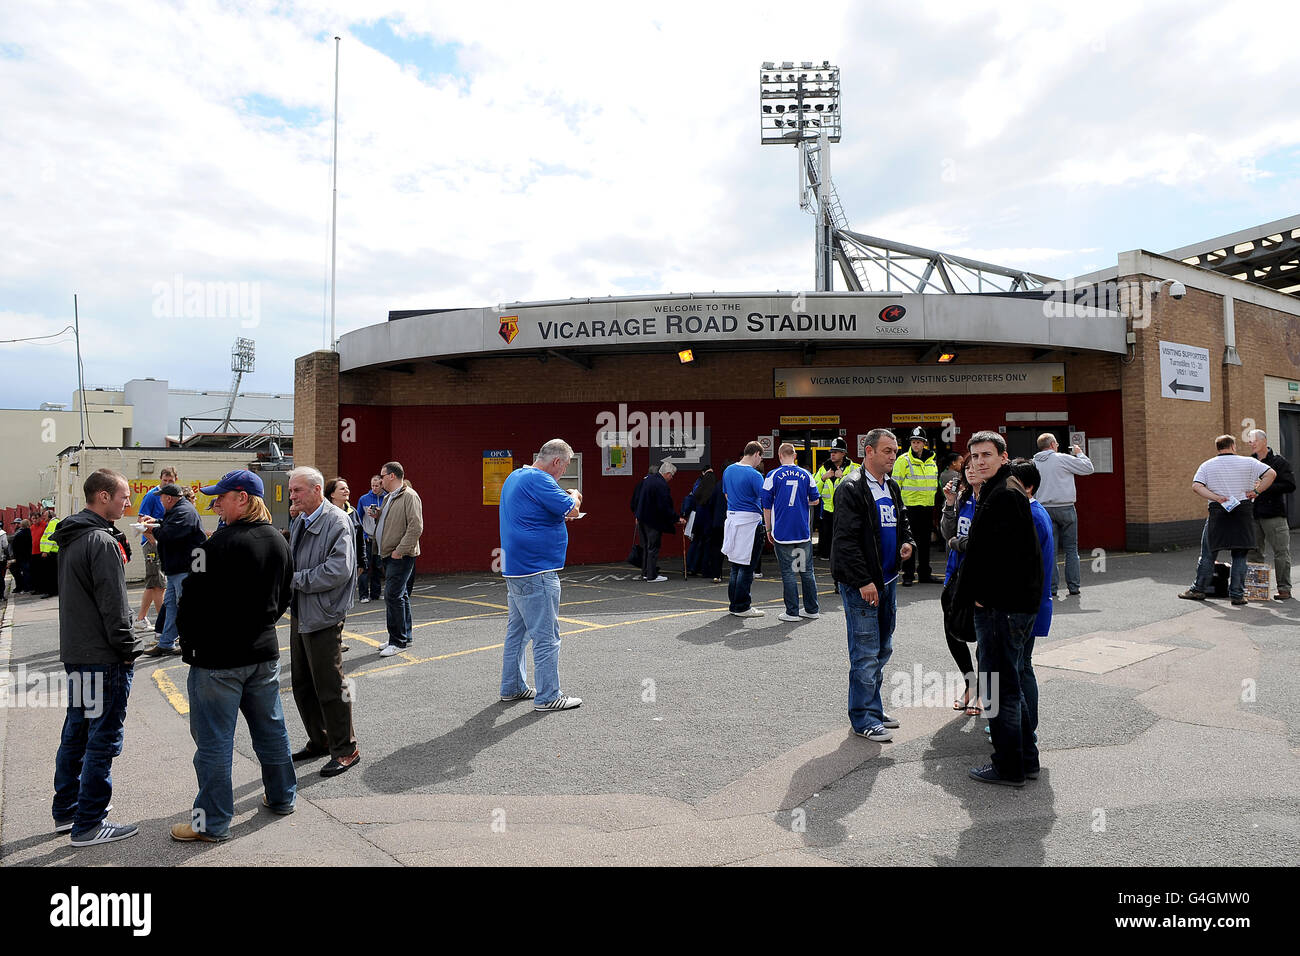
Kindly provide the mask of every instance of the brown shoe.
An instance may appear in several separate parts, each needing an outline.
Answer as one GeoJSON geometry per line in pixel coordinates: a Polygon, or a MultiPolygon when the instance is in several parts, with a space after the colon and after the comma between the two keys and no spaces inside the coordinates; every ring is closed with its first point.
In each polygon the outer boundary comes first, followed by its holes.
{"type": "Polygon", "coordinates": [[[1197,591],[1193,589],[1188,589],[1188,590],[1178,595],[1179,598],[1189,600],[1202,601],[1206,600],[1207,595],[1203,592],[1197,591]]]}
{"type": "Polygon", "coordinates": [[[1291,594],[1290,590],[1281,590],[1272,598],[1277,601],[1286,601],[1291,599],[1291,594]]]}
{"type": "Polygon", "coordinates": [[[333,758],[321,769],[320,773],[322,777],[330,777],[339,775],[345,772],[360,761],[360,756],[359,751],[355,751],[350,755],[343,758],[333,758]]]}
{"type": "Polygon", "coordinates": [[[224,842],[228,837],[222,838],[214,837],[208,834],[194,830],[190,823],[181,823],[172,826],[170,832],[171,838],[176,841],[183,842],[204,842],[215,843],[224,842]]]}
{"type": "Polygon", "coordinates": [[[1248,600],[1243,597],[1235,597],[1231,599],[1231,604],[1234,606],[1244,606],[1248,604],[1248,600]]]}

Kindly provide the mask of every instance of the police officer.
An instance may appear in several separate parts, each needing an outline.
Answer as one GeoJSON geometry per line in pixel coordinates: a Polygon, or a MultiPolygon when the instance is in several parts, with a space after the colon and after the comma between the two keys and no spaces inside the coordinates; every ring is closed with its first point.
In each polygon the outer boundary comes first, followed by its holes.
{"type": "Polygon", "coordinates": [[[928,440],[924,429],[918,426],[911,433],[908,452],[898,457],[894,464],[893,477],[900,487],[909,525],[916,539],[916,550],[903,564],[902,580],[903,586],[912,586],[914,577],[922,583],[942,584],[942,579],[931,576],[930,551],[934,506],[939,486],[939,480],[936,456],[927,449],[928,440]]]}
{"type": "Polygon", "coordinates": [[[822,509],[818,522],[819,531],[818,556],[824,559],[830,558],[833,532],[834,506],[834,492],[841,482],[860,467],[847,457],[847,444],[844,438],[838,437],[832,440],[830,448],[830,460],[824,463],[815,474],[814,480],[822,501],[822,509]]]}

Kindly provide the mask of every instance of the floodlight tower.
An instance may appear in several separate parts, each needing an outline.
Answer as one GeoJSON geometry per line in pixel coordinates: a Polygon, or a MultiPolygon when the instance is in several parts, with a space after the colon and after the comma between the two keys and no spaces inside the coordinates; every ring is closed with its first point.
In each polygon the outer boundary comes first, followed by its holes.
{"type": "Polygon", "coordinates": [[[841,136],[840,83],[839,68],[824,60],[817,66],[811,61],[801,61],[796,69],[794,61],[763,61],[760,71],[760,127],[762,144],[794,145],[799,151],[799,199],[801,208],[808,209],[815,203],[815,291],[831,291],[834,260],[834,232],[847,226],[830,178],[829,143],[839,143],[841,136]]]}
{"type": "Polygon", "coordinates": [[[238,337],[232,347],[231,358],[231,369],[234,374],[229,399],[222,423],[217,427],[217,432],[229,432],[232,413],[242,376],[246,372],[250,373],[254,370],[255,362],[255,341],[249,338],[238,337]]]}

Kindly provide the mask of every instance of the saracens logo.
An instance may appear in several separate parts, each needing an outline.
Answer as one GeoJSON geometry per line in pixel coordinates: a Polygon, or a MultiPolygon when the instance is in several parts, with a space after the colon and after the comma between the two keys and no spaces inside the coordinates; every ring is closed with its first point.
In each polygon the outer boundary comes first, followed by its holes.
{"type": "Polygon", "coordinates": [[[895,322],[900,320],[906,315],[906,309],[900,305],[890,305],[882,309],[879,314],[879,319],[884,322],[889,323],[895,322]]]}
{"type": "Polygon", "coordinates": [[[506,343],[510,344],[517,335],[519,331],[518,322],[518,317],[513,315],[501,317],[499,329],[499,334],[506,343]]]}

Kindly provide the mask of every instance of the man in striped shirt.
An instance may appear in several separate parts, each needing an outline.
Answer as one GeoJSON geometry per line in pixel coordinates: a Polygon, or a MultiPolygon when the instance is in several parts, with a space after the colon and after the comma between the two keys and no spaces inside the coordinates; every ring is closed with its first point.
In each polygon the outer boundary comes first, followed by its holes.
{"type": "Polygon", "coordinates": [[[1236,455],[1233,435],[1221,435],[1216,441],[1216,456],[1203,462],[1193,478],[1192,491],[1208,501],[1208,516],[1203,531],[1195,582],[1179,598],[1203,601],[1212,588],[1215,558],[1218,551],[1228,549],[1232,554],[1229,594],[1233,605],[1246,605],[1244,590],[1247,554],[1255,545],[1252,500],[1273,483],[1277,473],[1258,459],[1236,455]]]}

